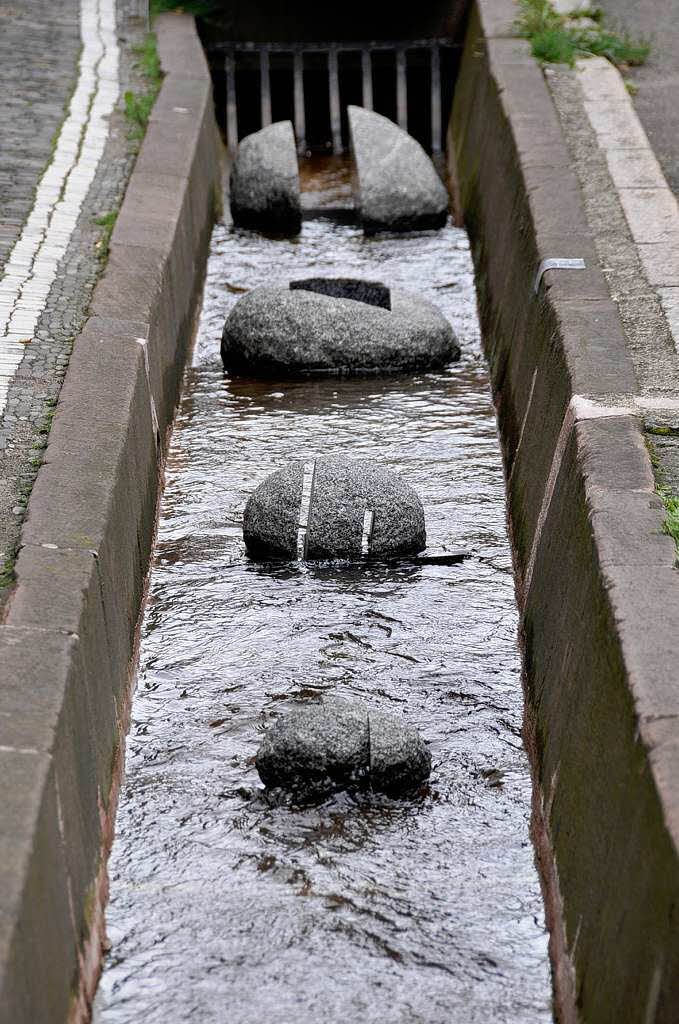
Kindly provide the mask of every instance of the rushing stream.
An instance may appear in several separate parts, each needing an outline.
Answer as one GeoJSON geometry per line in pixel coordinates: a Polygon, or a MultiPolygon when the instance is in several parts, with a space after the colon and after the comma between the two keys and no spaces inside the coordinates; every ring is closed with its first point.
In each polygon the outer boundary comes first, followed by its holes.
{"type": "MultiPolygon", "coordinates": [[[[551,1021],[551,992],[543,907],[528,829],[531,783],[521,739],[522,699],[511,560],[506,533],[502,466],[486,367],[482,358],[468,241],[461,229],[365,240],[357,227],[317,216],[294,241],[271,240],[219,225],[214,232],[198,338],[173,436],[141,644],[140,663],[114,847],[110,862],[111,894],[107,915],[110,944],[94,1017],[100,1023],[344,1024],[533,1024],[551,1021]],[[363,276],[424,293],[448,316],[462,345],[462,360],[442,373],[400,378],[340,379],[290,383],[225,378],[218,354],[224,318],[241,293],[258,285],[312,275],[363,276]],[[255,564],[246,557],[240,529],[246,497],[265,476],[288,460],[328,453],[376,459],[402,474],[423,498],[430,548],[466,548],[472,556],[459,566],[255,564]],[[324,692],[360,699],[376,708],[406,715],[432,745],[432,784],[412,802],[335,796],[320,807],[292,808],[266,799],[252,761],[264,726],[287,708],[324,692]]],[[[306,206],[346,206],[346,176],[334,169],[331,194],[326,176],[306,177],[306,206]]]]}

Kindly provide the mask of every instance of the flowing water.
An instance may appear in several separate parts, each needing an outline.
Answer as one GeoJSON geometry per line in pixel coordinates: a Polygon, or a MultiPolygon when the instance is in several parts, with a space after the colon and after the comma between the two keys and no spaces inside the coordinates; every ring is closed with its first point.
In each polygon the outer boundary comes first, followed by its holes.
{"type": "MultiPolygon", "coordinates": [[[[218,225],[214,232],[198,338],[172,441],[141,645],[140,664],[114,848],[110,861],[109,950],[97,999],[96,1020],[103,1024],[171,1022],[409,1024],[534,1024],[551,1021],[551,993],[543,906],[528,829],[531,783],[521,739],[522,699],[511,560],[506,533],[502,466],[486,367],[482,358],[468,241],[461,229],[366,240],[355,226],[317,215],[294,241],[271,240],[218,225]],[[281,382],[226,378],[220,364],[219,343],[224,319],[240,294],[260,284],[312,275],[363,276],[424,293],[448,316],[462,345],[462,360],[443,372],[410,377],[281,382]],[[245,556],[240,519],[248,495],[265,476],[288,460],[331,453],[376,459],[402,474],[424,500],[430,548],[466,548],[472,556],[459,566],[256,564],[245,556]],[[433,758],[431,785],[411,801],[338,795],[318,807],[292,808],[265,796],[252,761],[264,727],[293,705],[326,693],[361,699],[376,708],[405,715],[430,742],[433,758]]],[[[346,176],[336,166],[328,176],[307,176],[305,207],[347,207],[346,176]]]]}

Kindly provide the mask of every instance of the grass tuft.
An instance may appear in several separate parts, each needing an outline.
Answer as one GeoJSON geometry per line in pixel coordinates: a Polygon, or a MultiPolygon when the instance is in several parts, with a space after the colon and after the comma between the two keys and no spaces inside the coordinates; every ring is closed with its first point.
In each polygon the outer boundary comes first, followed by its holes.
{"type": "Polygon", "coordinates": [[[142,45],[134,48],[134,52],[137,57],[137,66],[147,81],[148,87],[142,92],[125,91],[123,99],[124,103],[124,113],[129,123],[129,137],[137,141],[143,139],[151,112],[162,82],[162,72],[156,46],[156,39],[154,33],[148,33],[142,45]]]}
{"type": "Polygon", "coordinates": [[[519,0],[520,13],[516,24],[520,34],[531,42],[533,55],[542,63],[560,63],[572,66],[577,57],[591,55],[605,57],[617,66],[642,64],[647,58],[650,51],[650,43],[646,40],[634,41],[628,33],[619,34],[605,28],[602,23],[602,12],[596,8],[567,15],[561,14],[555,10],[550,0],[519,0]]]}
{"type": "MultiPolygon", "coordinates": [[[[653,469],[656,483],[656,492],[662,501],[665,509],[665,516],[662,526],[662,532],[673,538],[675,545],[675,565],[679,566],[679,497],[673,493],[672,489],[668,486],[657,451],[648,435],[645,440],[653,469]]],[[[677,433],[675,429],[656,426],[650,427],[646,425],[646,434],[661,436],[673,435],[677,433]]]]}
{"type": "Polygon", "coordinates": [[[116,209],[95,218],[95,223],[102,228],[99,239],[96,244],[97,254],[101,260],[105,260],[108,256],[111,236],[114,228],[118,213],[116,209]]]}
{"type": "Polygon", "coordinates": [[[124,113],[130,124],[129,137],[141,140],[144,136],[155,97],[150,92],[138,94],[129,90],[124,93],[124,113]]]}
{"type": "Polygon", "coordinates": [[[13,559],[6,559],[0,566],[0,589],[10,586],[15,580],[15,564],[13,559]]]}
{"type": "Polygon", "coordinates": [[[677,555],[679,561],[679,498],[673,496],[665,489],[659,491],[661,497],[665,506],[666,514],[662,528],[663,532],[673,538],[677,555]]]}
{"type": "Polygon", "coordinates": [[[145,38],[144,42],[139,46],[134,47],[133,51],[138,59],[136,64],[148,80],[160,85],[162,78],[162,73],[159,56],[157,50],[156,39],[154,33],[148,33],[145,38]]]}

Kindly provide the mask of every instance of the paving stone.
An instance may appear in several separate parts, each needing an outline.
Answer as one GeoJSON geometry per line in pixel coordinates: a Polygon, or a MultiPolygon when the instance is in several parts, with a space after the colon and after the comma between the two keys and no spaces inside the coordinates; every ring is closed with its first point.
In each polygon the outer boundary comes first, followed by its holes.
{"type": "MultiPolygon", "coordinates": [[[[0,480],[11,484],[0,488],[0,552],[10,559],[16,549],[25,511],[26,498],[38,469],[49,429],[52,409],[60,392],[74,341],[86,321],[92,291],[103,269],[97,245],[103,231],[95,219],[119,206],[135,160],[137,144],[128,137],[128,127],[119,105],[109,121],[109,135],[100,164],[44,305],[43,313],[26,346],[18,371],[10,383],[4,416],[0,416],[0,480]]],[[[52,156],[53,140],[62,123],[76,78],[80,48],[79,5],[77,0],[56,0],[48,5],[39,0],[23,0],[19,6],[0,7],[0,62],[6,101],[0,111],[0,136],[3,140],[0,182],[0,274],[32,208],[37,185],[52,156]]],[[[140,19],[130,17],[138,8],[133,0],[117,0],[120,92],[145,88],[133,49],[143,41],[145,28],[140,19]]],[[[8,590],[0,587],[0,607],[8,590]]]]}

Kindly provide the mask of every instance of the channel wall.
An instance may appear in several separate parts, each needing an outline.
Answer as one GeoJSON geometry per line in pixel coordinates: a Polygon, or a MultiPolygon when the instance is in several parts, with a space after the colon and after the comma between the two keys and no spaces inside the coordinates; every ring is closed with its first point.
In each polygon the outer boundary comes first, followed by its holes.
{"type": "Polygon", "coordinates": [[[164,78],[112,236],[107,266],[94,292],[88,321],[76,341],[54,418],[44,459],[31,494],[16,567],[16,580],[0,632],[0,1024],[49,1024],[87,1019],[100,965],[106,888],[105,862],[111,840],[136,649],[137,628],[151,553],[163,460],[193,326],[212,224],[220,201],[220,147],[214,117],[210,76],[192,17],[163,14],[154,24],[164,78]]]}
{"type": "Polygon", "coordinates": [[[679,689],[677,685],[679,584],[673,540],[661,532],[664,516],[643,434],[643,401],[621,325],[598,259],[564,137],[542,73],[526,41],[515,38],[516,6],[509,0],[476,0],[471,7],[449,133],[455,178],[475,260],[480,311],[506,461],[509,520],[514,549],[527,698],[526,735],[536,780],[533,825],[550,926],[557,1018],[564,1022],[676,1022],[679,1018],[679,689]],[[535,288],[541,260],[584,259],[585,269],[548,270],[535,288]]]}

